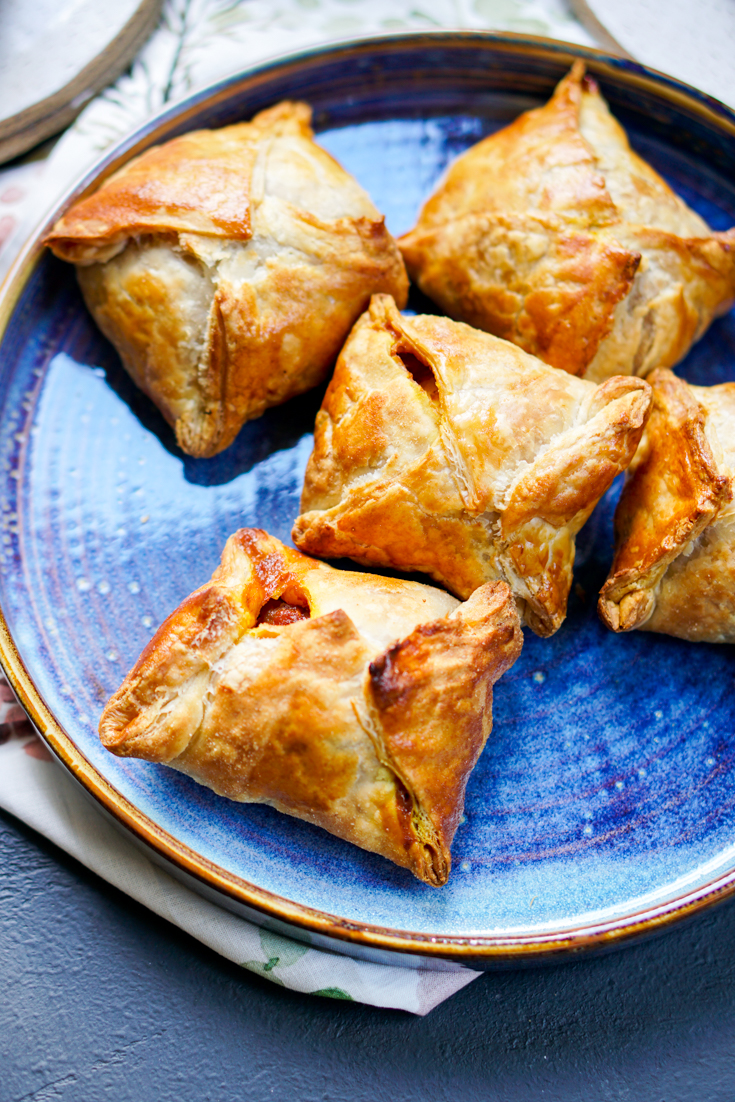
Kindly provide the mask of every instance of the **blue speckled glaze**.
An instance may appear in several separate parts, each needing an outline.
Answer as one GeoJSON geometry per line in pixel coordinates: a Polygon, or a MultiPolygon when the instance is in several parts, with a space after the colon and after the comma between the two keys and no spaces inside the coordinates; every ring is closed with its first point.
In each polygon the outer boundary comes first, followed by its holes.
{"type": "MultiPolygon", "coordinates": [[[[469,784],[465,820],[455,839],[451,883],[438,893],[387,862],[269,809],[230,803],[167,768],[113,757],[102,749],[95,732],[100,710],[163,618],[213,571],[227,536],[239,526],[258,525],[289,542],[321,391],[299,398],[246,426],[230,449],[210,461],[184,457],[155,408],[133,386],[83,307],[72,268],[46,256],[26,286],[2,345],[0,388],[0,600],[18,649],[42,697],[83,753],[114,787],[171,835],[243,880],[310,907],[362,923],[441,936],[546,932],[619,917],[671,898],[735,866],[735,702],[732,648],[689,644],[644,632],[614,637],[596,619],[595,600],[611,560],[613,504],[619,487],[613,487],[579,537],[575,585],[567,621],[550,641],[527,633],[522,657],[495,689],[495,729],[469,784]]],[[[321,141],[366,187],[396,234],[409,228],[422,201],[451,157],[545,95],[562,68],[525,58],[527,80],[494,62],[490,45],[477,60],[446,47],[442,71],[390,63],[391,80],[367,79],[380,68],[342,63],[338,80],[324,77],[325,65],[310,70],[321,141]],[[484,86],[476,75],[485,57],[484,86]]],[[[602,81],[637,147],[716,229],[735,224],[735,188],[723,172],[728,150],[696,120],[690,122],[602,81]]],[[[308,96],[308,78],[284,69],[252,91],[203,101],[188,126],[230,121],[286,94],[308,96]]],[[[691,382],[710,384],[735,378],[735,315],[718,320],[680,369],[691,382]]],[[[432,309],[415,295],[412,309],[432,309]]]]}

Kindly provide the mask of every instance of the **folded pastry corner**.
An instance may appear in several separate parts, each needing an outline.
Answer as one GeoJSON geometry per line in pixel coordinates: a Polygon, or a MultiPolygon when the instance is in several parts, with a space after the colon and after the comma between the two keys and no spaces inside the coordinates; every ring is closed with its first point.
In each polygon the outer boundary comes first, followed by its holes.
{"type": "Polygon", "coordinates": [[[463,605],[445,592],[418,583],[337,570],[294,551],[258,529],[242,529],[228,540],[220,565],[209,583],[193,593],[162,625],[104,711],[99,726],[102,743],[115,754],[166,763],[232,800],[263,803],[315,824],[348,841],[389,858],[432,886],[445,884],[451,868],[450,847],[462,813],[467,781],[492,727],[492,686],[519,656],[523,637],[511,593],[503,582],[484,585],[463,605]]]}
{"type": "Polygon", "coordinates": [[[695,642],[735,642],[735,506],[732,499],[735,486],[735,383],[707,387],[692,386],[663,368],[648,375],[653,388],[653,409],[638,453],[631,465],[615,516],[616,550],[611,572],[600,594],[598,609],[605,624],[614,631],[628,631],[637,628],[665,633],[695,642]]]}
{"type": "Polygon", "coordinates": [[[735,298],[735,229],[715,233],[634,150],[581,61],[577,61],[547,104],[529,112],[464,152],[453,164],[421,212],[416,227],[398,241],[412,279],[451,316],[509,340],[554,366],[597,382],[613,374],[645,374],[656,366],[670,367],[680,360],[718,314],[727,310],[735,298]]]}
{"type": "Polygon", "coordinates": [[[432,316],[402,317],[389,296],[374,296],[369,311],[357,322],[342,352],[316,421],[314,449],[307,466],[301,506],[292,538],[302,551],[324,557],[349,556],[358,562],[426,573],[463,599],[489,580],[504,580],[511,588],[526,622],[540,635],[551,635],[564,620],[572,576],[576,535],[616,475],[627,467],[638,445],[650,405],[650,387],[642,380],[617,375],[599,386],[554,369],[510,343],[446,318],[432,316]]]}
{"type": "Polygon", "coordinates": [[[142,153],[68,210],[45,239],[56,256],[75,264],[84,298],[100,329],[116,347],[131,378],[152,399],[175,430],[179,446],[194,457],[212,456],[230,444],[244,422],[321,382],[331,366],[348,331],[375,291],[388,291],[405,302],[408,284],[401,256],[378,211],[358,183],[313,141],[310,109],[303,103],[284,102],[255,116],[251,122],[189,133],[142,153]]]}

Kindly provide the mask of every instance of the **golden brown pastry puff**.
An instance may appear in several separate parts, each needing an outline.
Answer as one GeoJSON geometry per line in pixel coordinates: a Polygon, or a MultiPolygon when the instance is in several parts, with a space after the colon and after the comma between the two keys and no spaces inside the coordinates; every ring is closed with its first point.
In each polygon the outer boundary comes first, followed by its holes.
{"type": "Polygon", "coordinates": [[[450,846],[462,812],[466,782],[492,728],[492,686],[522,650],[522,633],[510,590],[503,582],[484,585],[464,605],[438,589],[412,582],[336,570],[300,554],[259,529],[242,529],[227,541],[221,563],[209,583],[193,593],[164,623],[105,709],[99,726],[102,743],[115,754],[166,763],[233,800],[268,804],[404,866],[430,885],[443,886],[451,870],[450,846]]]}
{"type": "Polygon", "coordinates": [[[513,124],[481,141],[457,159],[421,213],[416,227],[399,241],[411,278],[449,315],[512,341],[551,365],[598,382],[616,373],[644,375],[655,366],[671,366],[680,360],[717,314],[727,310],[735,298],[735,229],[715,234],[669,187],[659,175],[630,148],[625,132],[612,116],[594,81],[584,77],[584,65],[578,60],[545,106],[521,115],[513,124]]]}
{"type": "Polygon", "coordinates": [[[641,380],[615,376],[598,386],[554,369],[509,343],[446,318],[431,316],[402,318],[389,296],[375,296],[344,346],[316,422],[314,450],[307,466],[301,509],[292,534],[301,550],[326,557],[350,556],[359,562],[427,573],[465,600],[482,583],[501,578],[510,585],[525,619],[538,635],[551,635],[563,623],[572,576],[575,536],[615,476],[626,468],[638,444],[650,403],[650,387],[641,380]]]}
{"type": "Polygon", "coordinates": [[[599,608],[603,621],[616,632],[640,628],[703,642],[735,642],[735,505],[732,498],[735,481],[735,382],[708,387],[691,386],[664,368],[648,376],[653,388],[653,408],[641,445],[631,465],[616,513],[616,552],[610,575],[601,592],[599,608]]]}
{"type": "Polygon", "coordinates": [[[373,291],[387,291],[406,301],[407,279],[400,254],[380,215],[359,185],[314,141],[306,104],[284,102],[244,123],[218,130],[192,132],[142,154],[68,211],[45,240],[57,256],[76,264],[85,301],[101,329],[116,347],[134,382],[149,395],[175,430],[180,447],[194,457],[210,456],[228,447],[245,421],[321,382],[332,365],[353,322],[365,308],[373,291]]]}

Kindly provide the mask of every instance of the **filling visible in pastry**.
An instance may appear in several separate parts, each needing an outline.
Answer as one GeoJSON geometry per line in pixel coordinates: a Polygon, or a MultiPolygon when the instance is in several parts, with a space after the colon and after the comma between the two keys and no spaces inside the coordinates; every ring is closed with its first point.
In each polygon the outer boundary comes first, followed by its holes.
{"type": "Polygon", "coordinates": [[[230,538],[211,581],[193,593],[162,625],[104,711],[100,724],[100,740],[115,754],[166,763],[232,800],[268,804],[404,866],[429,885],[443,886],[451,868],[450,846],[462,813],[466,783],[492,727],[492,685],[517,660],[523,636],[512,596],[504,583],[485,584],[463,605],[445,592],[418,583],[337,570],[294,551],[258,529],[242,529],[230,538]]]}
{"type": "Polygon", "coordinates": [[[564,620],[572,576],[576,534],[616,475],[627,467],[639,442],[650,404],[650,388],[643,380],[615,376],[598,386],[552,368],[509,343],[446,318],[431,316],[402,318],[389,296],[376,296],[346,342],[317,418],[314,449],[307,466],[300,515],[292,534],[301,550],[324,557],[348,556],[361,563],[425,572],[464,600],[486,581],[507,581],[526,621],[538,635],[551,635],[564,620]]]}
{"type": "Polygon", "coordinates": [[[399,241],[410,276],[450,316],[512,341],[549,364],[597,382],[617,373],[645,376],[651,368],[672,366],[681,359],[719,313],[726,311],[735,299],[735,229],[716,233],[670,189],[659,175],[631,149],[624,130],[612,116],[594,81],[584,76],[584,64],[578,60],[545,106],[521,115],[513,124],[481,141],[457,159],[422,210],[416,227],[399,241]]]}
{"type": "Polygon", "coordinates": [[[45,240],[57,256],[76,264],[84,299],[100,328],[117,349],[134,382],[148,394],[174,428],[179,446],[192,456],[212,456],[230,444],[244,422],[321,382],[331,367],[350,328],[376,290],[389,292],[405,303],[408,282],[399,251],[367,194],[313,139],[308,106],[285,102],[244,123],[213,131],[196,131],[146,151],[105,182],[95,193],[71,207],[45,240]]]}
{"type": "Polygon", "coordinates": [[[640,447],[630,467],[616,514],[616,552],[610,574],[600,594],[599,609],[603,621],[615,632],[637,628],[669,634],[695,642],[735,642],[735,411],[735,382],[709,387],[692,386],[663,368],[648,376],[653,388],[653,410],[640,447]]]}

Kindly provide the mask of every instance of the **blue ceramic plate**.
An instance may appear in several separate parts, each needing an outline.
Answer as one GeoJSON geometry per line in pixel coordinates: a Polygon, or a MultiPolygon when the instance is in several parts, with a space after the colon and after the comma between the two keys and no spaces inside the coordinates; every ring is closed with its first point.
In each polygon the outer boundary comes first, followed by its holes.
{"type": "MultiPolygon", "coordinates": [[[[468,787],[466,815],[453,847],[454,868],[447,888],[433,891],[396,866],[265,807],[234,804],[164,767],[109,756],[96,737],[100,709],[165,616],[212,572],[228,534],[254,524],[289,542],[321,390],[292,401],[246,426],[230,449],[210,461],[186,458],[152,404],[135,389],[84,309],[72,268],[43,253],[34,241],[16,267],[3,299],[0,389],[0,601],[5,621],[0,647],[10,678],[50,745],[89,791],[143,843],[230,905],[244,905],[362,949],[380,948],[459,958],[482,965],[603,944],[649,931],[732,890],[735,875],[735,702],[732,648],[689,644],[651,634],[611,635],[598,622],[594,603],[611,558],[614,486],[581,534],[569,619],[550,641],[527,633],[522,657],[496,687],[494,731],[468,787]]],[[[734,117],[714,102],[639,67],[586,50],[511,36],[440,34],[376,40],[301,54],[225,82],[162,115],[113,153],[74,191],[77,196],[142,148],[191,128],[232,123],[286,96],[312,102],[320,141],[369,191],[395,235],[407,230],[445,165],[460,151],[546,97],[576,54],[585,56],[634,145],[717,230],[735,224],[734,117]]],[[[718,320],[680,368],[687,379],[707,385],[735,377],[735,316],[718,320]]],[[[412,309],[432,309],[416,297],[412,309]]]]}

